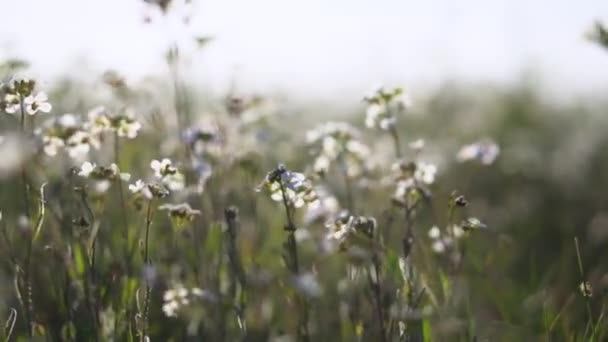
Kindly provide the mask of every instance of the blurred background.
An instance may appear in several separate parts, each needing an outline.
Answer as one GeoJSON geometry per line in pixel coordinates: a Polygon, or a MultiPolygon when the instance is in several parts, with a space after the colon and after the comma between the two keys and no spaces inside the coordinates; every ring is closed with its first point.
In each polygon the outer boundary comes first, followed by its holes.
{"type": "MultiPolygon", "coordinates": [[[[254,152],[262,156],[243,187],[249,189],[279,160],[305,171],[311,161],[302,146],[305,130],[327,120],[344,120],[362,127],[365,117],[363,98],[373,85],[403,86],[413,105],[398,122],[405,143],[420,138],[427,140],[426,156],[439,166],[436,198],[445,199],[455,189],[470,200],[469,210],[489,225],[489,233],[475,236],[468,245],[465,273],[470,294],[469,315],[476,316],[478,337],[534,338],[546,333],[548,322],[557,322],[553,330],[573,338],[587,319],[584,300],[575,299],[580,281],[573,239],[578,236],[588,277],[599,299],[591,303],[594,317],[604,313],[603,294],[608,287],[608,152],[608,50],[588,39],[596,21],[608,20],[608,1],[526,0],[333,1],[235,0],[152,1],[4,0],[0,38],[0,60],[24,60],[30,67],[15,71],[37,79],[54,105],[53,113],[85,112],[96,104],[112,102],[132,106],[145,115],[177,111],[185,112],[191,122],[224,111],[224,99],[234,96],[271,98],[270,142],[254,152]],[[495,163],[488,166],[454,161],[459,147],[483,139],[497,142],[501,152],[495,163]]],[[[366,132],[366,137],[381,159],[392,153],[390,138],[366,132]]],[[[257,208],[243,209],[244,215],[255,213],[258,222],[281,225],[267,214],[268,202],[257,208]]],[[[223,193],[223,200],[251,204],[251,195],[240,195],[235,184],[223,193]]],[[[386,206],[379,194],[366,208],[368,214],[379,215],[386,206]]],[[[222,220],[222,199],[209,222],[222,220]]],[[[340,184],[330,186],[339,198],[345,194],[340,184]]],[[[127,159],[145,160],[134,151],[124,153],[127,159]]],[[[421,229],[428,229],[434,222],[423,219],[421,229]]],[[[11,202],[7,192],[2,201],[11,202]]],[[[171,150],[165,143],[160,151],[171,150]]]]}

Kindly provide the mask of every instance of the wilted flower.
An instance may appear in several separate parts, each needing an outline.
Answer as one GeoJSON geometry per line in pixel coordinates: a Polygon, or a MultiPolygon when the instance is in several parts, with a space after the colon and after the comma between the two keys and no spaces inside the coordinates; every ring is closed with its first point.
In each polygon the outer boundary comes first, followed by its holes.
{"type": "Polygon", "coordinates": [[[375,89],[371,95],[364,98],[364,100],[368,105],[366,115],[365,123],[368,128],[379,128],[383,130],[390,130],[395,126],[397,119],[396,115],[406,109],[410,105],[410,101],[405,95],[401,88],[396,88],[389,90],[388,91],[381,87],[375,89]]]}
{"type": "Polygon", "coordinates": [[[45,92],[40,92],[35,96],[30,95],[23,100],[25,107],[26,112],[30,115],[35,115],[38,111],[46,113],[50,113],[52,106],[48,101],[48,97],[45,92]]]}
{"type": "Polygon", "coordinates": [[[317,199],[316,193],[310,183],[303,174],[287,170],[282,164],[276,169],[268,173],[263,181],[256,189],[256,191],[266,190],[270,195],[271,199],[275,201],[280,202],[285,200],[288,204],[297,208],[302,207],[305,203],[310,203],[317,199]]]}
{"type": "Polygon", "coordinates": [[[459,151],[457,155],[457,160],[461,162],[472,160],[478,160],[485,165],[489,165],[493,163],[499,154],[500,150],[499,146],[495,143],[490,141],[483,141],[463,146],[459,151]]]}
{"type": "Polygon", "coordinates": [[[188,203],[182,203],[180,204],[165,204],[160,206],[158,210],[166,210],[171,220],[175,223],[176,227],[181,227],[187,222],[193,221],[195,217],[201,215],[201,211],[199,210],[192,209],[188,203]]]}

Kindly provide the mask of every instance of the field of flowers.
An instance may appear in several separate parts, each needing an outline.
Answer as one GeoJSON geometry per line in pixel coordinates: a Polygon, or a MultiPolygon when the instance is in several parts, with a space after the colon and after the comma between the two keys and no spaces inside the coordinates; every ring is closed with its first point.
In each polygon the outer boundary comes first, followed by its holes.
{"type": "MultiPolygon", "coordinates": [[[[289,98],[236,93],[210,95],[181,76],[179,55],[175,49],[166,59],[172,73],[131,83],[112,71],[93,81],[66,78],[44,86],[29,78],[26,65],[15,59],[2,63],[0,137],[0,316],[6,341],[601,341],[607,338],[604,291],[608,288],[606,249],[608,242],[608,132],[607,104],[600,99],[564,104],[545,100],[531,81],[508,88],[449,84],[426,97],[398,87],[379,87],[350,101],[347,112],[314,104],[294,106],[289,98]]],[[[608,35],[599,23],[592,38],[608,47],[608,35]]]]}

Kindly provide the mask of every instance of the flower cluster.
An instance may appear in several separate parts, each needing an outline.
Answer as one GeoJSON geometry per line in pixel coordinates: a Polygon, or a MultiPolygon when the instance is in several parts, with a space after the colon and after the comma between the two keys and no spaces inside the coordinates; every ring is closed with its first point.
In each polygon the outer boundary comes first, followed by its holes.
{"type": "Polygon", "coordinates": [[[328,122],[308,132],[306,138],[308,144],[313,147],[313,152],[316,156],[313,168],[316,173],[323,174],[327,173],[331,164],[336,163],[338,168],[342,168],[349,177],[355,177],[361,174],[364,169],[370,153],[368,147],[359,140],[360,134],[357,129],[345,122],[328,122]]]}
{"type": "Polygon", "coordinates": [[[104,106],[99,106],[88,112],[88,120],[85,127],[93,134],[99,135],[105,132],[115,132],[120,137],[125,137],[132,139],[136,137],[142,126],[135,118],[135,114],[131,111],[127,110],[120,114],[112,114],[104,106]]]}
{"type": "Polygon", "coordinates": [[[393,169],[396,173],[396,186],[393,198],[393,203],[400,207],[410,207],[414,204],[421,198],[427,198],[431,195],[427,187],[434,183],[437,171],[437,167],[433,164],[425,162],[420,161],[416,162],[399,162],[393,165],[393,169]]]}
{"type": "Polygon", "coordinates": [[[214,296],[207,291],[196,287],[189,289],[180,284],[165,291],[163,297],[163,303],[162,310],[167,317],[177,317],[178,312],[185,309],[197,300],[211,300],[214,296]]]}
{"type": "Polygon", "coordinates": [[[79,117],[74,114],[67,113],[47,121],[40,127],[36,129],[35,134],[40,137],[44,153],[49,156],[56,156],[61,149],[65,150],[71,158],[78,159],[82,158],[87,155],[92,147],[99,150],[101,143],[98,136],[85,129],[79,117]]]}
{"type": "Polygon", "coordinates": [[[95,190],[98,192],[105,192],[110,186],[112,182],[118,180],[129,181],[131,176],[127,173],[121,173],[117,165],[113,163],[108,167],[95,164],[87,161],[83,163],[79,170],[78,175],[85,178],[93,180],[95,183],[95,190]]]}
{"type": "Polygon", "coordinates": [[[377,221],[372,217],[358,216],[354,216],[344,213],[337,218],[326,223],[326,228],[329,230],[325,237],[325,241],[327,249],[332,250],[337,248],[342,251],[354,249],[357,254],[365,254],[373,245],[372,240],[375,235],[377,227],[377,221]]]}
{"type": "Polygon", "coordinates": [[[145,199],[149,201],[155,198],[159,199],[167,197],[170,193],[168,189],[164,185],[157,183],[147,183],[139,179],[133,184],[129,184],[129,190],[136,196],[135,200],[136,208],[141,209],[142,205],[142,201],[145,199]]]}
{"type": "Polygon", "coordinates": [[[480,141],[462,147],[457,154],[457,160],[461,162],[472,160],[477,160],[484,165],[489,165],[493,163],[496,159],[500,153],[500,149],[498,145],[491,141],[480,141]]]}
{"type": "Polygon", "coordinates": [[[34,95],[35,81],[24,79],[16,79],[11,83],[3,85],[2,90],[3,97],[0,101],[0,108],[9,114],[14,114],[21,110],[30,115],[34,115],[39,112],[48,113],[52,110],[52,106],[48,101],[48,96],[43,92],[39,92],[34,95]]]}
{"type": "Polygon", "coordinates": [[[303,174],[287,170],[284,165],[279,165],[276,169],[269,172],[262,183],[256,189],[257,192],[264,190],[269,193],[272,200],[279,202],[285,201],[289,205],[298,208],[302,207],[308,203],[314,202],[317,198],[316,194],[313,187],[303,174]]]}
{"type": "Polygon", "coordinates": [[[375,89],[371,95],[364,98],[364,100],[367,104],[366,116],[365,123],[368,128],[378,128],[382,130],[389,130],[393,129],[397,121],[397,114],[409,107],[410,103],[409,99],[404,94],[403,89],[399,88],[395,88],[390,90],[386,90],[382,87],[375,89]]]}
{"type": "Polygon", "coordinates": [[[166,186],[169,190],[174,191],[182,190],[185,185],[185,176],[175,167],[170,159],[166,158],[159,160],[151,160],[150,166],[154,172],[155,177],[160,180],[161,183],[166,186]]]}

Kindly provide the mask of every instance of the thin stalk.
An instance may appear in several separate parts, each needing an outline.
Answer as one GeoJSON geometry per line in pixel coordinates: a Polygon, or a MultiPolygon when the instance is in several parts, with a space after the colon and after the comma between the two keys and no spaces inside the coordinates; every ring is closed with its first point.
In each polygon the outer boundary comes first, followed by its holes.
{"type": "MultiPolygon", "coordinates": [[[[131,275],[132,268],[131,257],[132,257],[129,242],[130,241],[129,234],[129,228],[128,224],[127,211],[125,202],[122,181],[119,176],[117,180],[118,186],[119,198],[121,209],[121,218],[123,222],[123,232],[124,248],[127,276],[131,275]]],[[[120,170],[121,164],[120,166],[119,140],[118,133],[115,133],[114,138],[114,157],[115,163],[120,170]]]]}
{"type": "MultiPolygon", "coordinates": [[[[152,221],[151,220],[153,199],[149,199],[146,214],[145,238],[144,239],[144,263],[146,267],[150,266],[149,251],[149,232],[152,221]]],[[[148,319],[149,307],[151,292],[151,288],[149,283],[147,277],[145,278],[146,286],[146,290],[144,304],[143,321],[143,325],[141,337],[141,342],[145,342],[147,337],[148,319]]]]}
{"type": "Polygon", "coordinates": [[[398,133],[396,129],[395,125],[391,125],[389,131],[393,141],[395,153],[395,155],[397,159],[401,159],[402,158],[401,145],[398,133]]]}
{"type": "MultiPolygon", "coordinates": [[[[294,276],[298,276],[299,272],[299,263],[297,245],[295,238],[295,233],[296,227],[293,218],[291,207],[287,198],[285,187],[282,181],[279,179],[280,188],[287,219],[287,224],[285,228],[288,232],[287,240],[285,246],[289,254],[289,261],[288,268],[290,269],[294,276]]],[[[298,340],[306,342],[310,340],[308,328],[308,306],[306,300],[297,295],[296,300],[301,308],[301,314],[299,318],[298,329],[298,340]]]]}
{"type": "MultiPolygon", "coordinates": [[[[23,190],[23,194],[24,208],[27,218],[31,217],[30,216],[29,196],[28,191],[28,185],[26,171],[25,166],[21,170],[21,174],[23,190]]],[[[25,127],[26,117],[24,105],[24,100],[23,96],[20,96],[20,125],[21,133],[25,136],[25,127]]]]}
{"type": "Polygon", "coordinates": [[[230,290],[233,302],[235,302],[235,312],[241,335],[243,339],[246,337],[247,329],[244,313],[245,309],[244,296],[246,283],[246,279],[245,275],[236,244],[238,226],[238,211],[236,207],[230,207],[225,210],[225,218],[227,226],[228,242],[228,254],[232,279],[230,290]],[[236,294],[237,288],[237,282],[240,287],[240,297],[237,302],[236,294]]]}
{"type": "Polygon", "coordinates": [[[386,332],[386,326],[383,307],[382,304],[382,290],[380,281],[379,262],[378,255],[374,253],[372,262],[374,270],[375,282],[373,281],[370,270],[368,273],[368,277],[371,288],[375,298],[376,304],[376,309],[380,326],[380,331],[381,341],[383,342],[387,341],[386,332]]]}

